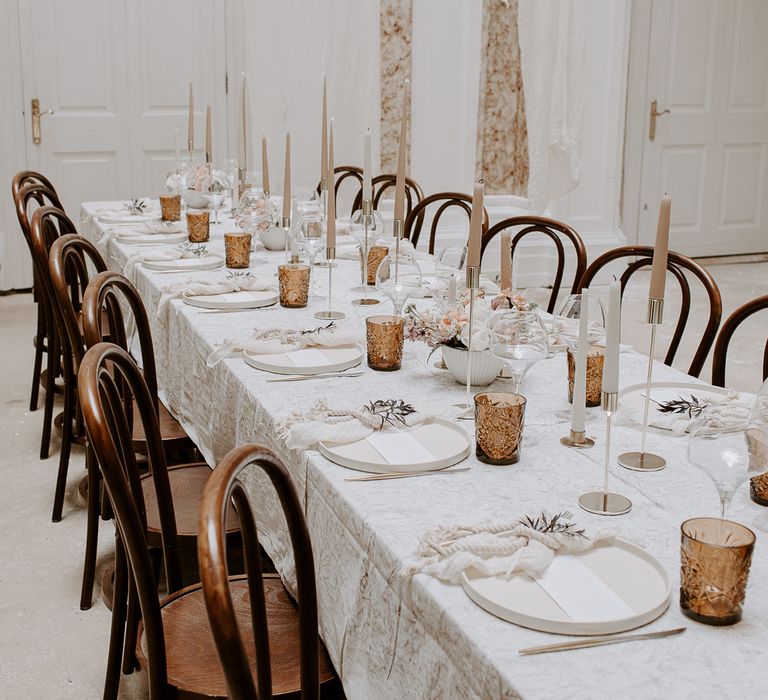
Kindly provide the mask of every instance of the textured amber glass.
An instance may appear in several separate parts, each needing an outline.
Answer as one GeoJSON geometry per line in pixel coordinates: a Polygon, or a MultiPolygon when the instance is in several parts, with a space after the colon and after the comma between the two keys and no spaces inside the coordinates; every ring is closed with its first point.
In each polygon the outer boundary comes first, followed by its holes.
{"type": "Polygon", "coordinates": [[[209,211],[192,212],[188,211],[186,216],[187,222],[187,226],[188,238],[190,242],[197,243],[207,242],[209,239],[209,211]]]}
{"type": "Polygon", "coordinates": [[[474,395],[475,405],[476,455],[480,461],[494,465],[508,465],[518,462],[520,455],[520,445],[522,441],[526,400],[522,395],[510,393],[490,392],[474,395]]]}
{"type": "MultiPolygon", "coordinates": [[[[604,355],[601,348],[599,352],[593,347],[587,355],[586,386],[586,407],[593,407],[599,406],[601,401],[601,394],[604,359],[604,355]]],[[[573,397],[575,366],[575,357],[569,348],[567,354],[568,378],[568,399],[569,403],[573,403],[573,397]]]]}
{"type": "Polygon", "coordinates": [[[181,205],[181,195],[160,195],[159,197],[162,219],[164,221],[180,221],[181,205]]]}
{"type": "Polygon", "coordinates": [[[683,614],[695,620],[712,625],[731,625],[740,620],[755,539],[754,533],[742,525],[731,521],[714,518],[696,518],[685,521],[681,526],[681,573],[680,604],[683,614]]]}
{"type": "Polygon", "coordinates": [[[404,326],[405,322],[402,317],[380,315],[366,318],[367,354],[368,366],[375,370],[384,371],[392,371],[399,370],[401,366],[404,337],[404,326]]]}
{"type": "Polygon", "coordinates": [[[224,233],[226,267],[234,269],[241,269],[248,268],[250,263],[250,253],[252,238],[252,234],[247,232],[224,233]]]}
{"type": "MultiPolygon", "coordinates": [[[[376,273],[381,262],[389,253],[389,248],[386,246],[380,246],[374,245],[369,248],[367,266],[367,285],[374,285],[376,282],[376,273]]],[[[362,266],[362,254],[361,256],[361,268],[362,266]]]]}
{"type": "Polygon", "coordinates": [[[279,291],[279,297],[280,305],[287,308],[301,308],[307,305],[310,280],[310,268],[307,264],[291,264],[278,265],[279,291]]]}

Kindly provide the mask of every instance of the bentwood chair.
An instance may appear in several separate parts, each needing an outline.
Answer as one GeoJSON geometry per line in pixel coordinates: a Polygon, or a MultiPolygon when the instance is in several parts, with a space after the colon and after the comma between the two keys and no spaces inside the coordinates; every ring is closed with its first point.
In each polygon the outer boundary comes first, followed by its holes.
{"type": "MultiPolygon", "coordinates": [[[[234,449],[220,462],[206,486],[200,513],[198,547],[202,586],[210,627],[226,680],[226,690],[231,698],[253,700],[300,693],[302,698],[319,698],[322,683],[326,692],[339,685],[318,635],[317,602],[312,548],[300,499],[288,470],[269,450],[257,445],[248,445],[234,449]],[[266,473],[281,503],[292,545],[296,570],[298,607],[294,605],[279,578],[263,576],[260,568],[258,538],[254,515],[244,478],[249,478],[255,472],[266,473]],[[247,581],[228,575],[224,545],[223,517],[232,500],[240,517],[246,563],[247,581]]],[[[223,688],[217,686],[216,693],[223,694],[223,688]]]]}
{"type": "MultiPolygon", "coordinates": [[[[362,177],[363,173],[362,168],[356,166],[340,165],[334,167],[334,194],[338,197],[339,191],[343,183],[347,180],[351,180],[358,193],[362,187],[362,177]]],[[[321,193],[321,184],[319,181],[315,189],[318,195],[321,193]]]]}
{"type": "Polygon", "coordinates": [[[539,233],[544,235],[551,239],[555,246],[557,257],[557,266],[547,309],[547,313],[553,313],[562,284],[566,259],[566,254],[563,239],[567,240],[574,250],[576,265],[572,284],[570,288],[572,294],[579,293],[577,285],[587,267],[587,255],[585,246],[581,238],[574,229],[563,223],[549,218],[534,216],[519,216],[505,219],[496,224],[488,230],[482,238],[481,247],[481,257],[489,243],[495,236],[508,229],[519,229],[512,238],[511,245],[511,255],[513,262],[515,253],[521,240],[530,234],[539,233]]]}
{"type": "MultiPolygon", "coordinates": [[[[384,194],[389,190],[393,190],[396,185],[396,174],[382,174],[372,178],[373,201],[372,199],[373,208],[378,209],[384,194]]],[[[406,216],[410,213],[415,205],[424,199],[423,191],[416,181],[409,177],[405,177],[405,212],[406,216]]],[[[362,186],[352,204],[352,213],[358,210],[362,207],[362,186]]],[[[415,225],[420,228],[423,223],[424,215],[423,209],[415,225]]]]}
{"type": "MultiPolygon", "coordinates": [[[[184,472],[205,469],[203,484],[212,474],[206,465],[167,467],[159,429],[156,401],[135,362],[125,350],[112,343],[98,343],[88,350],[79,369],[78,382],[85,423],[103,478],[116,523],[116,562],[112,622],[104,694],[105,699],[117,698],[120,679],[120,658],[125,645],[126,656],[135,657],[146,672],[150,698],[157,700],[179,697],[226,697],[226,686],[207,621],[201,585],[182,588],[181,535],[193,521],[196,539],[199,501],[194,511],[177,507],[181,485],[178,481],[184,472]],[[142,422],[151,472],[142,477],[139,472],[132,440],[133,422],[142,422]],[[132,640],[126,629],[132,597],[140,607],[142,623],[136,640],[132,640]],[[159,555],[163,558],[168,595],[161,604],[157,590],[159,555]]],[[[236,516],[233,507],[227,506],[220,513],[222,531],[230,532],[236,516]]],[[[240,591],[245,592],[246,582],[242,579],[240,591]]]]}
{"type": "MultiPolygon", "coordinates": [[[[685,272],[690,273],[700,281],[708,297],[709,305],[708,320],[687,373],[698,378],[715,339],[722,315],[722,301],[719,289],[710,273],[695,261],[684,255],[671,251],[668,253],[667,269],[677,281],[681,292],[681,307],[674,333],[664,360],[665,364],[671,365],[678,349],[690,314],[691,298],[691,287],[685,272]]],[[[588,287],[603,267],[617,260],[625,258],[629,259],[626,269],[620,277],[622,295],[631,276],[640,269],[651,265],[654,251],[653,246],[624,246],[606,252],[591,263],[578,283],[577,289],[588,287]]]]}
{"type": "MultiPolygon", "coordinates": [[[[465,213],[467,217],[467,231],[468,233],[473,196],[454,192],[441,192],[429,196],[416,203],[406,217],[404,224],[404,237],[409,239],[415,248],[418,243],[422,228],[425,214],[428,207],[433,204],[439,205],[432,218],[428,246],[428,252],[434,255],[436,237],[441,217],[447,211],[453,208],[457,208],[465,213]]],[[[488,231],[489,222],[487,210],[483,208],[482,234],[488,231]]]]}
{"type": "MultiPolygon", "coordinates": [[[[756,313],[768,309],[768,295],[751,300],[742,305],[728,316],[721,328],[714,346],[712,370],[712,383],[718,386],[725,387],[725,377],[728,349],[734,334],[741,324],[756,313]]],[[[768,340],[766,340],[763,351],[762,375],[763,381],[768,377],[768,340]]]]}

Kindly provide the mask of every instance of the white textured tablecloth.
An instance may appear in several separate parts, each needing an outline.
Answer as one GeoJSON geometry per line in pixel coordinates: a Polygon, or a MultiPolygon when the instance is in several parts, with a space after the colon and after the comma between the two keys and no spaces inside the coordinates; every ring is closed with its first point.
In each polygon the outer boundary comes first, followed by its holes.
{"type": "MultiPolygon", "coordinates": [[[[606,519],[579,510],[578,495],[601,486],[604,421],[588,422],[588,433],[597,437],[598,447],[587,451],[568,450],[558,444],[569,425],[556,422],[554,411],[567,408],[564,355],[534,365],[522,383],[527,399],[526,430],[542,437],[538,445],[523,447],[520,463],[509,467],[485,466],[471,456],[464,464],[472,469],[460,474],[388,481],[344,482],[353,472],[329,462],[316,451],[300,453],[287,449],[276,437],[275,425],[299,406],[305,406],[322,396],[361,404],[377,398],[402,398],[418,407],[436,399],[450,405],[464,400],[464,391],[447,372],[432,368],[423,346],[406,343],[405,369],[390,374],[366,370],[362,377],[267,384],[269,376],[232,357],[209,369],[205,358],[222,339],[248,335],[253,327],[278,324],[315,327],[314,312],[324,307],[322,298],[299,310],[272,308],[236,313],[210,313],[173,300],[158,318],[156,310],[162,288],[190,275],[154,273],[138,265],[134,275],[152,321],[159,380],[166,402],[212,465],[234,446],[252,442],[268,445],[287,463],[303,499],[316,562],[321,634],[349,698],[763,698],[768,687],[768,667],[761,660],[768,633],[767,590],[764,535],[758,534],[742,622],[732,627],[714,628],[690,621],[678,611],[679,526],[686,518],[720,513],[714,485],[685,459],[686,440],[650,432],[647,448],[668,458],[668,469],[643,475],[611,465],[611,489],[632,498],[632,512],[613,521],[627,537],[643,545],[664,565],[674,584],[671,608],[647,630],[687,626],[686,634],[674,638],[522,658],[517,649],[557,641],[559,637],[524,629],[497,619],[474,604],[461,589],[419,574],[408,582],[398,573],[411,556],[420,535],[431,526],[509,520],[525,514],[570,510],[584,528],[605,524],[606,519]]],[[[260,517],[262,542],[289,586],[293,580],[292,554],[272,490],[259,480],[250,491],[260,517]]],[[[359,283],[359,264],[340,260],[334,274],[335,306],[354,319],[392,310],[388,302],[369,308],[351,306],[351,285],[359,283]]],[[[119,270],[140,249],[111,239],[99,244],[110,268],[119,270]]],[[[646,358],[636,353],[622,353],[621,382],[625,386],[645,380],[646,358]]],[[[746,485],[738,490],[730,516],[748,525],[760,508],[749,501],[746,485]]],[[[97,243],[106,229],[88,215],[107,203],[84,203],[81,233],[97,243]]],[[[614,454],[639,447],[639,431],[619,426],[614,429],[614,454]]],[[[284,253],[259,253],[258,272],[268,271],[283,261],[284,253]]],[[[227,220],[213,229],[209,250],[221,250],[223,233],[233,225],[227,220]]],[[[657,380],[684,380],[679,372],[658,363],[654,376],[657,380]]],[[[221,279],[225,270],[194,273],[194,279],[221,279]]]]}

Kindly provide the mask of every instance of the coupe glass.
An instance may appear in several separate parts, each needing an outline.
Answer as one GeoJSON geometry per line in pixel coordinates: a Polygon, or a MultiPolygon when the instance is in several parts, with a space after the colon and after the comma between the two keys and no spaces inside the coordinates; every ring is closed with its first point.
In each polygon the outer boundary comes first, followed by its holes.
{"type": "MultiPolygon", "coordinates": [[[[575,351],[578,339],[582,304],[582,294],[571,294],[563,300],[552,319],[552,333],[556,342],[562,344],[575,351]]],[[[590,345],[603,340],[605,336],[605,312],[603,306],[597,297],[590,294],[588,298],[588,309],[589,317],[588,334],[590,345]]]]}
{"type": "Polygon", "coordinates": [[[435,267],[435,276],[440,282],[442,287],[447,288],[448,282],[451,276],[455,276],[457,280],[463,280],[466,267],[467,246],[457,246],[455,247],[447,247],[437,253],[435,267]]]}
{"type": "Polygon", "coordinates": [[[422,276],[420,268],[413,255],[401,252],[400,254],[392,253],[383,258],[376,272],[376,288],[393,302],[394,309],[394,315],[399,317],[408,298],[422,286],[422,276]]]}
{"type": "Polygon", "coordinates": [[[368,291],[367,278],[368,273],[367,264],[369,250],[376,240],[385,234],[385,226],[383,218],[379,212],[373,209],[370,215],[363,214],[362,210],[356,210],[353,214],[350,221],[350,234],[356,242],[360,251],[361,259],[361,286],[353,287],[351,291],[363,293],[366,299],[368,291]]]}
{"type": "Polygon", "coordinates": [[[757,417],[752,407],[746,404],[730,403],[715,405],[705,408],[689,427],[688,450],[688,461],[701,470],[712,480],[719,494],[721,505],[721,518],[726,519],[728,509],[736,490],[750,476],[755,476],[766,469],[762,459],[755,459],[756,437],[765,440],[765,426],[757,417]]]}
{"type": "Polygon", "coordinates": [[[523,377],[532,365],[547,357],[548,351],[548,338],[540,317],[535,311],[520,312],[512,310],[496,318],[491,329],[490,340],[490,347],[492,355],[503,361],[510,377],[513,381],[514,393],[520,393],[520,387],[523,377]]]}
{"type": "Polygon", "coordinates": [[[227,188],[223,182],[213,180],[209,182],[208,188],[202,193],[214,212],[214,224],[219,225],[219,209],[223,206],[227,193],[227,188]]]}

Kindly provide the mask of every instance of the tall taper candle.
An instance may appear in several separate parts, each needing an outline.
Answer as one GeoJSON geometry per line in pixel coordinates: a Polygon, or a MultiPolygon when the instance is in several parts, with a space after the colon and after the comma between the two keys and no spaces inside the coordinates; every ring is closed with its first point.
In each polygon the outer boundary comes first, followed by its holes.
{"type": "Polygon", "coordinates": [[[284,181],[283,203],[282,212],[282,218],[289,218],[291,215],[291,149],[290,132],[286,133],[285,150],[284,181]]]}
{"type": "Polygon", "coordinates": [[[365,201],[372,201],[373,196],[372,191],[371,160],[371,136],[369,128],[365,134],[364,144],[363,173],[362,200],[365,201]]]}
{"type": "Polygon", "coordinates": [[[394,211],[394,220],[398,220],[404,223],[405,215],[405,188],[406,166],[407,138],[408,108],[408,93],[409,81],[405,79],[403,90],[403,98],[400,136],[396,180],[394,211]]]}
{"type": "Polygon", "coordinates": [[[188,151],[194,151],[194,111],[193,88],[191,80],[189,86],[188,113],[188,151]]]}
{"type": "Polygon", "coordinates": [[[649,299],[658,299],[663,300],[665,295],[665,284],[669,243],[669,233],[671,206],[671,198],[666,195],[662,199],[660,205],[658,223],[649,291],[649,299]]]}
{"type": "Polygon", "coordinates": [[[621,331],[621,286],[619,280],[613,279],[610,284],[607,317],[605,355],[602,385],[602,392],[607,393],[617,393],[619,388],[619,350],[621,331]]]}
{"type": "Polygon", "coordinates": [[[244,175],[247,170],[247,154],[248,150],[247,127],[248,99],[246,81],[246,75],[242,73],[242,79],[240,99],[240,121],[238,133],[239,135],[239,165],[244,175]]]}
{"type": "Polygon", "coordinates": [[[500,271],[501,290],[511,289],[512,269],[511,248],[512,232],[508,231],[503,231],[501,237],[500,246],[501,250],[500,271]]]}
{"type": "Polygon", "coordinates": [[[211,105],[207,105],[206,110],[205,154],[206,163],[212,163],[212,138],[211,115],[211,105]]]}
{"type": "Polygon", "coordinates": [[[473,199],[470,220],[470,227],[468,243],[467,267],[480,267],[480,254],[482,234],[484,187],[482,183],[476,183],[474,187],[473,199]]]}
{"type": "Polygon", "coordinates": [[[327,226],[327,248],[336,248],[336,232],[335,219],[336,213],[335,194],[335,190],[333,182],[334,156],[334,144],[333,129],[334,119],[330,119],[330,134],[328,154],[328,173],[329,177],[328,184],[327,226]]]}
{"type": "Polygon", "coordinates": [[[262,135],[262,139],[261,143],[262,149],[262,176],[264,193],[265,192],[268,196],[270,192],[269,173],[266,136],[262,135]]]}
{"type": "MultiPolygon", "coordinates": [[[[321,179],[328,177],[328,129],[327,106],[327,85],[326,74],[323,72],[323,93],[322,116],[322,128],[321,151],[321,179]]],[[[333,183],[333,175],[328,182],[331,184],[333,183]]]]}
{"type": "Polygon", "coordinates": [[[572,405],[571,432],[580,433],[585,431],[586,397],[586,370],[589,341],[588,328],[589,321],[588,314],[588,289],[582,289],[580,306],[581,310],[579,326],[578,343],[576,351],[572,405]]]}

